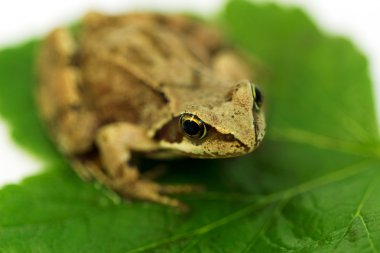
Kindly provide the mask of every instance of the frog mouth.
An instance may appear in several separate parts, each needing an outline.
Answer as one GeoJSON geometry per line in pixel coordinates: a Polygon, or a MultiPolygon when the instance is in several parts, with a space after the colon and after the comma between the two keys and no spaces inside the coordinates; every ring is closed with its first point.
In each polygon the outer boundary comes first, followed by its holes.
{"type": "MultiPolygon", "coordinates": [[[[207,150],[207,147],[203,147],[202,150],[205,151],[201,154],[188,154],[188,156],[196,158],[204,158],[208,159],[219,158],[217,159],[224,158],[229,158],[241,156],[250,152],[251,150],[245,143],[234,136],[235,135],[229,134],[224,134],[219,132],[214,128],[212,128],[212,133],[207,140],[209,142],[213,142],[230,143],[230,149],[236,149],[233,151],[224,153],[219,151],[215,151],[207,150]]],[[[201,145],[203,144],[198,144],[201,145]]]]}

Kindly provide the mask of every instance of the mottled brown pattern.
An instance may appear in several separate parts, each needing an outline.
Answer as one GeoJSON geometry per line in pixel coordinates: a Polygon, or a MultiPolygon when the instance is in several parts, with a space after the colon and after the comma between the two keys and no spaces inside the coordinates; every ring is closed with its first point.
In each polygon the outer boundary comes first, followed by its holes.
{"type": "Polygon", "coordinates": [[[255,100],[250,79],[252,75],[249,66],[239,54],[229,47],[217,30],[185,16],[142,13],[114,16],[97,13],[88,13],[84,19],[76,41],[67,29],[57,28],[45,40],[41,48],[38,65],[40,82],[37,92],[37,97],[41,115],[58,147],[70,160],[78,173],[86,178],[93,178],[125,197],[153,201],[172,206],[185,208],[183,204],[164,194],[190,192],[196,189],[191,186],[166,187],[140,176],[137,167],[130,161],[136,153],[159,157],[177,155],[208,158],[222,158],[245,154],[255,149],[263,137],[265,125],[263,113],[255,108],[255,100]],[[197,118],[197,124],[203,124],[203,134],[191,136],[185,134],[178,120],[184,112],[197,118]]]}

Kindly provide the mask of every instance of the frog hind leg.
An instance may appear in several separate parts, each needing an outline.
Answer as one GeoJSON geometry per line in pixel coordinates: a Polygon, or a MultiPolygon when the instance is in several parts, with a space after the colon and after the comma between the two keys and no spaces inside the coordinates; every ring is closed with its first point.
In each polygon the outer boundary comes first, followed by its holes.
{"type": "Polygon", "coordinates": [[[146,134],[145,130],[133,124],[124,123],[114,123],[103,127],[99,129],[97,134],[96,143],[100,153],[101,163],[103,166],[103,171],[97,170],[93,171],[93,176],[106,186],[124,197],[133,199],[150,201],[177,208],[181,210],[187,210],[186,205],[176,199],[168,197],[164,194],[176,194],[193,192],[199,190],[199,187],[190,185],[162,185],[153,181],[148,178],[141,176],[136,166],[130,164],[132,151],[139,152],[147,152],[155,150],[157,144],[150,140],[146,134]]]}
{"type": "Polygon", "coordinates": [[[45,122],[53,140],[55,141],[62,152],[68,156],[87,151],[93,143],[94,135],[97,125],[97,121],[93,112],[87,108],[83,101],[79,86],[81,82],[80,72],[73,60],[75,56],[76,46],[74,41],[69,31],[65,29],[56,29],[50,33],[42,43],[39,54],[38,63],[39,83],[36,90],[37,104],[41,117],[45,122]]]}

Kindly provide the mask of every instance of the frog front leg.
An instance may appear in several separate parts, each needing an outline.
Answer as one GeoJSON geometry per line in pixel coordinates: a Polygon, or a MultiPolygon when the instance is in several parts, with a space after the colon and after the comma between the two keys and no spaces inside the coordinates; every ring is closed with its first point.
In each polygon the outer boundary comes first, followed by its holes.
{"type": "Polygon", "coordinates": [[[164,194],[188,193],[194,191],[195,187],[188,185],[162,185],[141,176],[137,167],[131,164],[131,160],[132,152],[148,152],[157,149],[157,144],[152,141],[147,135],[145,129],[127,122],[111,124],[99,129],[96,140],[96,143],[100,153],[101,161],[105,175],[94,173],[94,176],[101,182],[124,197],[128,198],[151,201],[185,210],[186,206],[177,200],[163,195],[164,194]]]}

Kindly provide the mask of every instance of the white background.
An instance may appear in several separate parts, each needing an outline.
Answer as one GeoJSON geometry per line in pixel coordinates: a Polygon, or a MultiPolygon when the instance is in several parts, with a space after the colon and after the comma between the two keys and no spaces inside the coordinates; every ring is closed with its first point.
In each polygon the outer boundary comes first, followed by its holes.
{"type": "MultiPolygon", "coordinates": [[[[158,9],[164,11],[191,10],[203,14],[214,13],[224,5],[224,0],[127,0],[67,0],[63,1],[35,0],[30,1],[24,0],[3,1],[0,11],[0,48],[13,43],[35,36],[41,36],[54,27],[78,19],[86,10],[95,9],[107,11],[119,11],[141,9],[158,9]]],[[[278,2],[290,5],[302,6],[326,32],[333,34],[344,35],[352,39],[363,52],[369,57],[371,72],[375,85],[377,100],[377,111],[380,112],[380,0],[276,0],[278,2]]],[[[0,118],[0,186],[5,184],[19,181],[24,176],[32,174],[41,167],[40,162],[22,151],[10,141],[5,123],[0,118]]],[[[269,2],[263,0],[260,2],[269,2]]]]}

